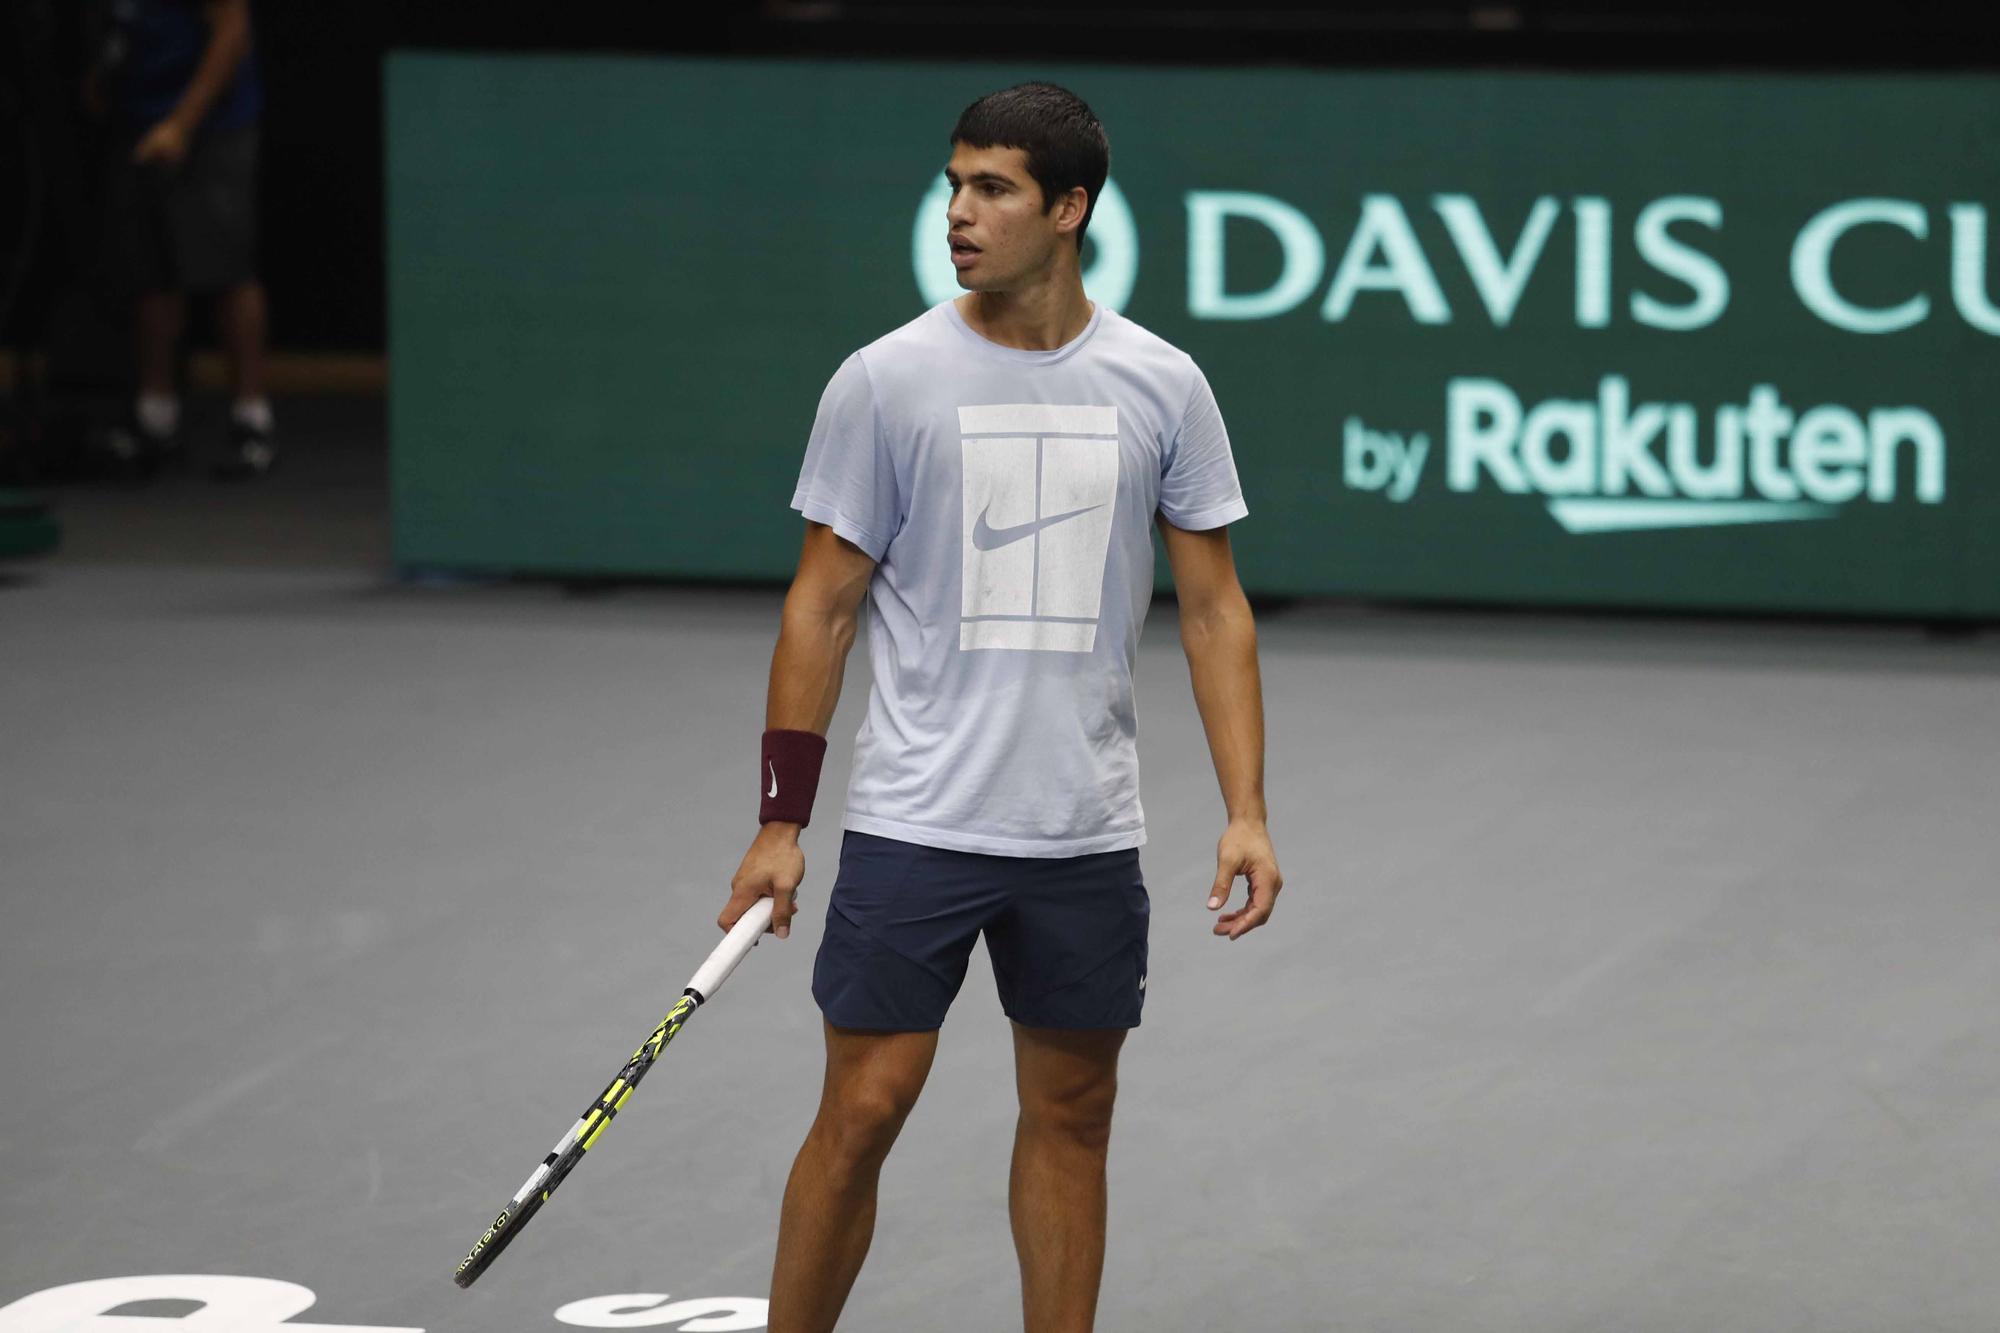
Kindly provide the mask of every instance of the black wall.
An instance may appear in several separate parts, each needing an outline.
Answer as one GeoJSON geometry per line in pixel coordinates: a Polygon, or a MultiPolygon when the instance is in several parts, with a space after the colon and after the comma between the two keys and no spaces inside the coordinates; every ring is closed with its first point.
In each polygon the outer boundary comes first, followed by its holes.
{"type": "MultiPolygon", "coordinates": [[[[678,0],[575,0],[554,4],[444,0],[252,0],[267,84],[264,177],[264,258],[277,346],[300,349],[376,349],[382,346],[381,61],[397,47],[762,54],[849,54],[937,60],[1044,55],[1069,59],[1399,66],[1606,68],[1990,68],[2000,64],[2000,6],[1930,3],[1883,4],[1841,25],[1827,21],[1837,8],[1746,2],[1571,0],[1567,3],[1458,3],[1265,0],[1246,6],[1045,0],[1040,4],[877,3],[869,0],[756,0],[704,5],[678,0]]],[[[0,35],[0,267],[18,253],[33,195],[41,204],[39,236],[18,298],[0,317],[14,340],[41,343],[55,295],[90,264],[90,128],[77,113],[75,89],[89,49],[88,4],[72,0],[5,0],[13,12],[0,35]]]]}

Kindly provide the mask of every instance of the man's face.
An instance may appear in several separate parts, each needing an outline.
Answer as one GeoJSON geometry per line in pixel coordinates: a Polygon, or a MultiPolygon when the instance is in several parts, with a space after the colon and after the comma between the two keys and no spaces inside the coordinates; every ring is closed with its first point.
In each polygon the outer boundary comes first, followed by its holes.
{"type": "Polygon", "coordinates": [[[1084,191],[1078,189],[1045,214],[1041,187],[1028,172],[1026,150],[1008,147],[976,148],[957,143],[944,173],[951,188],[948,216],[952,260],[960,286],[970,291],[1007,291],[1050,269],[1061,247],[1075,247],[1074,232],[1082,220],[1084,191]]]}

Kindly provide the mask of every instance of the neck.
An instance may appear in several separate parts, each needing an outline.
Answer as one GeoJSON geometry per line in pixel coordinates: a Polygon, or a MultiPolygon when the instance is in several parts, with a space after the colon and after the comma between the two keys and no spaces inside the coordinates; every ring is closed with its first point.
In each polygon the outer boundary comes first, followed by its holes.
{"type": "Polygon", "coordinates": [[[1074,256],[1053,266],[1051,271],[1008,291],[972,291],[955,299],[955,304],[968,325],[991,342],[1021,350],[1055,350],[1076,338],[1088,324],[1094,310],[1084,292],[1074,256]]]}

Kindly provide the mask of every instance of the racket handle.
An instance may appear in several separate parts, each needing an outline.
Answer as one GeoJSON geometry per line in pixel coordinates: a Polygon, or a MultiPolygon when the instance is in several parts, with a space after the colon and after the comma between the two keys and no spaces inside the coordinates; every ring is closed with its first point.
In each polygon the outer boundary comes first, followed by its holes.
{"type": "Polygon", "coordinates": [[[701,1003],[710,999],[748,953],[768,927],[774,909],[774,900],[768,896],[759,898],[735,924],[696,972],[686,987],[701,1003]]]}

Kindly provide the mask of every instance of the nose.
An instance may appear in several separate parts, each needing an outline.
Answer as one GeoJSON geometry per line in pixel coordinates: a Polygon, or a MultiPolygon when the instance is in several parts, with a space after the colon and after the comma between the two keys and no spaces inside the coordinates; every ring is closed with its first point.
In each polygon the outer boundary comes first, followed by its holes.
{"type": "Polygon", "coordinates": [[[947,210],[948,228],[955,229],[962,225],[969,225],[973,219],[970,207],[971,194],[962,186],[949,195],[947,210]]]}

